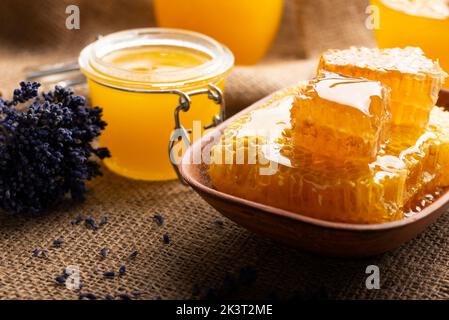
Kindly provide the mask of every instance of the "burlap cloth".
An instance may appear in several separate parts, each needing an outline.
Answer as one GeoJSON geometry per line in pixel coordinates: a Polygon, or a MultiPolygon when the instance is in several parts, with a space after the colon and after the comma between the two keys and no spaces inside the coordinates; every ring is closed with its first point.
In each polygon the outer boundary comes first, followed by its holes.
{"type": "MultiPolygon", "coordinates": [[[[118,177],[104,169],[105,175],[89,184],[90,192],[86,202],[79,205],[66,204],[53,212],[36,218],[0,214],[0,299],[77,299],[78,293],[56,285],[54,280],[68,264],[80,267],[83,292],[92,292],[101,298],[108,294],[142,292],[141,299],[177,299],[218,295],[225,298],[359,298],[366,299],[449,298],[448,237],[449,216],[445,216],[421,236],[397,250],[375,258],[354,261],[316,257],[282,245],[248,231],[221,216],[189,188],[181,186],[177,181],[161,183],[137,182],[118,177]],[[70,221],[80,214],[98,219],[106,215],[110,221],[95,233],[82,225],[72,225],[70,221]],[[379,265],[381,274],[381,290],[368,290],[365,286],[365,270],[368,264],[379,265]],[[127,267],[127,275],[105,280],[103,272],[118,269],[124,263],[127,267]],[[36,248],[48,250],[48,258],[35,258],[32,251],[36,248]],[[164,226],[159,226],[152,220],[156,211],[165,218],[164,226]],[[107,259],[100,258],[100,250],[105,247],[111,249],[107,259]],[[54,239],[65,240],[60,248],[51,247],[54,239]],[[171,244],[163,243],[163,233],[170,234],[171,244]],[[127,257],[134,249],[139,251],[137,257],[131,260],[127,257]]],[[[68,60],[76,57],[81,47],[92,40],[96,34],[154,24],[149,1],[133,1],[117,0],[105,2],[89,1],[49,1],[3,0],[0,15],[0,87],[5,93],[22,78],[27,67],[68,60]],[[64,30],[65,6],[68,2],[81,4],[82,24],[80,32],[64,30]]],[[[226,97],[231,113],[277,89],[310,76],[316,63],[316,55],[325,48],[353,45],[374,45],[371,33],[364,26],[366,1],[297,0],[287,2],[282,27],[271,51],[265,61],[257,66],[235,68],[229,79],[226,97]]]]}

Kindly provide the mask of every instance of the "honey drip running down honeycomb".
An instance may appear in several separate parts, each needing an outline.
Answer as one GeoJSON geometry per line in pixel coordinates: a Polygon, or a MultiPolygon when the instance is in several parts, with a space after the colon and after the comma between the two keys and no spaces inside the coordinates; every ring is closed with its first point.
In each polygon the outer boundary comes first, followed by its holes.
{"type": "Polygon", "coordinates": [[[371,160],[375,158],[380,147],[389,136],[391,116],[389,109],[390,98],[389,93],[389,88],[383,87],[381,83],[358,78],[350,78],[331,73],[323,72],[320,76],[307,84],[295,98],[291,112],[292,136],[294,146],[300,149],[307,149],[314,153],[346,159],[362,159],[371,160]]]}
{"type": "Polygon", "coordinates": [[[333,72],[352,77],[359,77],[380,82],[391,88],[391,111],[393,124],[422,128],[426,128],[430,113],[438,98],[438,94],[447,75],[441,68],[438,63],[426,58],[421,49],[413,47],[386,49],[352,48],[345,50],[327,50],[321,57],[317,73],[319,74],[323,71],[333,72]]]}
{"type": "Polygon", "coordinates": [[[449,187],[449,113],[434,105],[438,91],[445,77],[444,72],[434,63],[424,57],[419,49],[413,48],[385,50],[352,48],[348,50],[327,52],[321,59],[318,75],[315,79],[284,91],[270,101],[235,120],[226,127],[219,141],[211,149],[211,161],[208,172],[213,185],[217,190],[250,200],[320,219],[338,222],[368,224],[394,221],[419,211],[434,199],[443,188],[449,187]],[[395,109],[391,111],[392,123],[389,110],[393,105],[395,109]],[[355,74],[366,78],[353,78],[355,74]],[[338,71],[346,76],[332,73],[338,71]]]}

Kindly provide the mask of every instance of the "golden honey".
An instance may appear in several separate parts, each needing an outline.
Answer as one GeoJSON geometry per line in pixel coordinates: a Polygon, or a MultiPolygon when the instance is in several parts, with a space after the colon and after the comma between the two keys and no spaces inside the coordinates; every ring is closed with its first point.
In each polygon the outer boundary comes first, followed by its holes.
{"type": "MultiPolygon", "coordinates": [[[[88,80],[91,102],[102,107],[104,118],[108,125],[100,139],[100,143],[111,151],[112,157],[104,161],[110,170],[126,177],[143,180],[164,180],[176,178],[167,150],[171,135],[175,126],[174,111],[179,104],[180,95],[174,92],[188,93],[193,91],[205,89],[211,84],[223,90],[225,78],[233,63],[233,57],[229,50],[212,39],[202,35],[186,31],[156,28],[132,30],[109,35],[88,46],[82,51],[79,61],[81,68],[88,80]]],[[[220,114],[220,107],[205,94],[191,96],[191,108],[180,116],[182,124],[187,129],[193,128],[193,121],[199,121],[202,126],[210,124],[214,116],[220,114]]]]}
{"type": "Polygon", "coordinates": [[[214,186],[219,190],[240,197],[321,219],[340,222],[361,223],[378,223],[392,221],[404,217],[405,208],[416,207],[414,201],[448,183],[449,125],[449,113],[437,108],[433,109],[428,128],[423,134],[406,126],[392,126],[391,137],[378,153],[377,158],[370,162],[357,160],[337,161],[332,157],[323,156],[305,149],[301,151],[291,142],[290,111],[295,97],[305,89],[306,84],[298,88],[290,89],[266,104],[233,122],[225,130],[221,139],[211,150],[211,163],[209,167],[209,175],[214,186]],[[255,161],[250,164],[249,160],[252,148],[256,148],[255,161]],[[246,154],[245,158],[246,162],[238,163],[237,154],[246,154]]]}
{"type": "Polygon", "coordinates": [[[154,7],[158,25],[162,27],[179,28],[196,31],[210,36],[229,47],[236,57],[236,63],[245,65],[254,64],[261,60],[269,48],[276,34],[281,20],[283,8],[283,0],[211,0],[154,0],[154,7]]]}
{"type": "MultiPolygon", "coordinates": [[[[443,69],[449,71],[449,0],[371,0],[371,4],[377,7],[379,23],[378,28],[374,29],[375,36],[379,47],[384,48],[414,46],[420,47],[425,52],[426,56],[439,61],[443,69]]],[[[445,83],[444,87],[449,88],[449,83],[445,83]]]]}
{"type": "Polygon", "coordinates": [[[439,92],[447,75],[440,67],[438,61],[433,61],[425,57],[421,49],[412,47],[388,49],[354,48],[344,50],[329,50],[322,54],[318,68],[318,73],[325,71],[337,73],[352,77],[358,77],[381,82],[391,89],[391,110],[393,125],[402,125],[419,128],[425,128],[429,120],[430,112],[437,101],[439,92]]]}
{"type": "Polygon", "coordinates": [[[430,117],[429,126],[428,130],[437,135],[440,145],[438,159],[438,165],[437,169],[440,170],[438,181],[438,186],[445,187],[449,187],[449,112],[445,111],[442,108],[436,107],[432,111],[430,117]]]}
{"type": "Polygon", "coordinates": [[[345,77],[331,73],[323,72],[320,76],[310,82],[295,98],[291,111],[292,133],[293,145],[298,148],[335,158],[352,159],[364,159],[369,160],[375,158],[380,147],[386,140],[389,134],[391,123],[389,88],[383,87],[381,83],[358,78],[345,77]]]}
{"type": "Polygon", "coordinates": [[[211,60],[211,57],[205,53],[191,48],[185,48],[178,46],[149,45],[123,49],[111,52],[103,57],[104,62],[119,68],[131,71],[139,72],[180,71],[200,66],[211,60]]]}

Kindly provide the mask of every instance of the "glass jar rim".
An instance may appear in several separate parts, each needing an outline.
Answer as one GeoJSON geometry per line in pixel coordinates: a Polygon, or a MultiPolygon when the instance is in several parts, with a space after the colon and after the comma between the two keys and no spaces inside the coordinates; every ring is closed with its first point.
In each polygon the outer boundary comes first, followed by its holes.
{"type": "Polygon", "coordinates": [[[163,88],[188,86],[190,84],[209,80],[226,73],[234,65],[234,57],[231,51],[226,47],[210,37],[196,32],[181,29],[161,28],[142,28],[116,32],[100,38],[83,49],[79,57],[79,65],[88,78],[104,84],[112,83],[116,86],[123,87],[163,88]],[[136,47],[153,46],[173,46],[195,50],[210,56],[210,60],[197,66],[180,70],[150,71],[134,71],[116,66],[103,60],[105,56],[118,50],[136,47]]]}

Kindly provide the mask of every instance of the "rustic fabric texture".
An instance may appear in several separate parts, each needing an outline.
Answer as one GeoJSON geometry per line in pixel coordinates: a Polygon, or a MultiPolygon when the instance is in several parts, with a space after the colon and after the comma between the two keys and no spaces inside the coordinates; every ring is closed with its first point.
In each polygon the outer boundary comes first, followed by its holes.
{"type": "MultiPolygon", "coordinates": [[[[86,203],[80,204],[67,203],[46,215],[38,217],[0,215],[0,299],[78,299],[78,293],[56,284],[55,278],[69,265],[79,266],[83,286],[82,292],[92,292],[102,299],[106,294],[137,293],[140,299],[183,299],[219,296],[225,298],[300,298],[374,299],[449,298],[448,237],[449,216],[445,215],[431,228],[415,240],[394,251],[375,258],[356,260],[331,259],[309,255],[247,231],[221,216],[190,189],[175,181],[162,183],[138,182],[119,177],[104,169],[105,175],[89,184],[90,190],[86,203]],[[379,265],[381,274],[381,290],[367,290],[365,286],[365,268],[371,264],[379,265]],[[98,222],[105,215],[109,222],[96,231],[71,223],[78,215],[91,216],[98,222]],[[126,265],[126,275],[112,279],[104,279],[103,272],[117,271],[121,265],[126,265]],[[34,248],[47,251],[47,258],[33,257],[34,248]],[[161,227],[152,218],[157,212],[166,219],[161,227]],[[110,250],[108,257],[102,258],[99,251],[104,247],[110,250]],[[54,239],[63,239],[62,247],[53,247],[54,239]],[[171,244],[165,244],[162,237],[167,233],[171,244]],[[133,250],[139,251],[135,258],[128,258],[133,250]]],[[[363,25],[366,1],[288,0],[283,24],[274,46],[264,62],[256,66],[236,67],[229,79],[226,97],[232,113],[278,88],[311,76],[315,67],[317,53],[326,48],[353,45],[373,45],[373,39],[363,25]]],[[[99,33],[151,24],[153,20],[149,1],[110,0],[107,8],[94,5],[92,1],[81,1],[84,26],[79,34],[63,30],[64,7],[69,1],[31,1],[4,0],[0,14],[0,87],[6,94],[30,67],[73,59],[81,47],[99,33]],[[21,20],[20,28],[11,14],[24,8],[24,2],[37,12],[21,20]],[[120,16],[111,20],[111,13],[120,9],[120,16]],[[38,14],[43,7],[46,14],[38,14]]]]}

